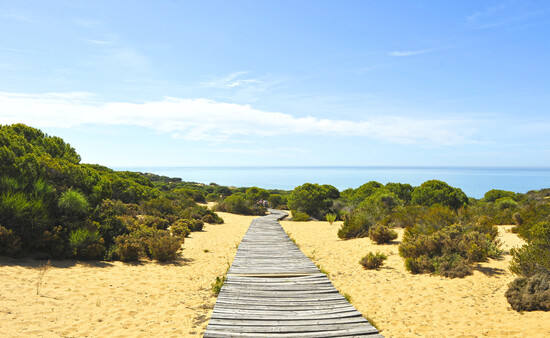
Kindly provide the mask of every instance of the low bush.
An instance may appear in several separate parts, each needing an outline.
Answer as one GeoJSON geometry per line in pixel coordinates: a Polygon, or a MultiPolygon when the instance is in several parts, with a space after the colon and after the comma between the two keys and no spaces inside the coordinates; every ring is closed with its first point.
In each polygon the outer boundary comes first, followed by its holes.
{"type": "Polygon", "coordinates": [[[485,261],[488,257],[495,258],[501,254],[499,243],[492,235],[492,228],[485,228],[474,225],[470,226],[456,224],[437,229],[432,226],[419,224],[411,228],[406,229],[403,240],[399,247],[400,255],[405,258],[405,267],[413,273],[434,273],[453,278],[466,276],[472,272],[471,265],[475,262],[485,261]]]}
{"type": "Polygon", "coordinates": [[[178,220],[171,225],[170,229],[173,235],[177,237],[183,238],[188,237],[191,232],[188,222],[185,221],[187,220],[178,220]]]}
{"type": "Polygon", "coordinates": [[[392,241],[398,237],[398,234],[393,230],[386,226],[379,224],[377,224],[369,229],[369,238],[378,244],[383,244],[388,243],[392,241]]]}
{"type": "Polygon", "coordinates": [[[253,201],[247,199],[241,194],[234,194],[229,196],[215,206],[215,210],[228,212],[237,214],[250,215],[265,215],[266,208],[257,204],[253,201]]]}
{"type": "Polygon", "coordinates": [[[221,224],[224,222],[223,219],[216,214],[214,213],[209,213],[202,216],[201,220],[206,223],[213,224],[221,224]]]}
{"type": "Polygon", "coordinates": [[[292,221],[297,221],[301,222],[304,221],[309,221],[311,217],[306,213],[304,212],[296,211],[292,211],[292,221]]]}
{"type": "Polygon", "coordinates": [[[151,258],[161,262],[174,261],[178,256],[183,242],[182,238],[171,236],[169,232],[165,231],[155,231],[152,236],[148,239],[147,244],[148,253],[151,258]]]}
{"type": "Polygon", "coordinates": [[[206,195],[205,199],[209,202],[215,202],[219,201],[222,197],[220,194],[212,193],[210,193],[206,195]]]}
{"type": "Polygon", "coordinates": [[[143,240],[134,236],[128,235],[122,235],[115,238],[115,252],[117,257],[122,261],[126,262],[139,260],[140,258],[144,256],[145,250],[143,240]]]}
{"type": "Polygon", "coordinates": [[[138,217],[139,222],[145,225],[145,226],[154,228],[162,230],[166,230],[170,224],[170,223],[167,219],[156,216],[147,215],[143,215],[138,217]]]}
{"type": "Polygon", "coordinates": [[[550,272],[546,271],[541,271],[529,277],[521,277],[516,279],[510,283],[509,288],[506,292],[505,295],[512,308],[517,311],[533,311],[537,310],[550,311],[550,272]]]}
{"type": "Polygon", "coordinates": [[[218,276],[212,285],[212,292],[217,296],[220,292],[222,287],[225,282],[226,277],[225,276],[221,277],[218,276]]]}
{"type": "Polygon", "coordinates": [[[361,259],[359,263],[366,269],[377,269],[383,265],[384,260],[386,260],[387,256],[381,253],[377,252],[378,253],[369,252],[368,254],[361,259]]]}
{"type": "Polygon", "coordinates": [[[18,255],[21,251],[22,247],[21,246],[21,241],[20,237],[16,235],[13,231],[4,227],[0,225],[0,255],[6,255],[12,257],[18,255]]]}
{"type": "Polygon", "coordinates": [[[85,228],[79,228],[79,229],[72,231],[69,236],[69,243],[71,248],[73,252],[74,257],[85,260],[102,259],[105,252],[104,240],[99,234],[98,230],[92,230],[85,228]]]}
{"type": "Polygon", "coordinates": [[[338,232],[338,237],[342,239],[347,239],[360,237],[364,237],[368,236],[369,231],[370,227],[375,223],[371,216],[366,212],[359,211],[355,211],[345,216],[344,222],[338,232]]]}
{"type": "Polygon", "coordinates": [[[325,217],[326,221],[330,223],[331,225],[336,221],[337,217],[337,215],[333,213],[329,213],[325,215],[325,217]]]}

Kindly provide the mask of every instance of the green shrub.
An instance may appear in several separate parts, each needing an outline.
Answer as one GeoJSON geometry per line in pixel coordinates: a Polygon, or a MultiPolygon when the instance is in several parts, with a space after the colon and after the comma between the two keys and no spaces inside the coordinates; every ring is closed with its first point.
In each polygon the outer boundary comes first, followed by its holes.
{"type": "Polygon", "coordinates": [[[374,226],[369,229],[369,238],[378,244],[383,244],[388,243],[392,241],[398,237],[398,234],[393,230],[386,226],[379,224],[374,226]]]}
{"type": "Polygon", "coordinates": [[[145,249],[142,239],[134,236],[128,235],[122,235],[115,238],[115,252],[118,258],[122,261],[126,262],[139,260],[140,258],[144,256],[145,249]]]}
{"type": "Polygon", "coordinates": [[[472,267],[467,260],[460,255],[455,253],[456,254],[450,254],[437,257],[433,259],[433,264],[435,273],[445,277],[452,278],[462,278],[468,275],[472,274],[472,267]]]}
{"type": "Polygon", "coordinates": [[[321,220],[323,215],[329,212],[334,200],[339,197],[339,192],[335,187],[328,185],[323,185],[306,183],[304,184],[293,189],[293,190],[288,197],[288,207],[292,210],[302,212],[321,220]]]}
{"type": "Polygon", "coordinates": [[[498,199],[494,202],[496,207],[501,210],[504,209],[514,209],[518,207],[518,203],[513,199],[510,197],[503,197],[498,199]]]}
{"type": "Polygon", "coordinates": [[[478,228],[476,225],[470,226],[456,224],[438,229],[432,226],[417,224],[416,226],[406,229],[402,242],[399,247],[400,255],[405,258],[405,267],[413,273],[436,273],[448,277],[462,277],[471,273],[471,265],[475,262],[485,261],[488,257],[495,258],[501,254],[498,241],[490,235],[491,229],[478,228]],[[488,233],[479,231],[487,231],[488,233]]]}
{"type": "Polygon", "coordinates": [[[86,228],[80,228],[71,232],[69,236],[69,242],[71,249],[72,247],[74,257],[85,260],[90,260],[99,259],[103,258],[105,251],[104,240],[100,236],[98,230],[90,230],[86,228]]]}
{"type": "Polygon", "coordinates": [[[536,311],[534,310],[550,311],[550,272],[546,271],[541,271],[529,277],[520,277],[511,282],[508,289],[505,294],[506,298],[513,309],[517,311],[536,311]]]}
{"type": "Polygon", "coordinates": [[[245,199],[242,194],[234,194],[229,196],[215,206],[215,210],[233,213],[237,214],[250,215],[265,215],[266,209],[262,206],[257,205],[256,203],[250,200],[245,199]]]}
{"type": "Polygon", "coordinates": [[[494,202],[499,199],[504,198],[508,198],[515,199],[516,197],[516,193],[509,191],[494,189],[493,189],[486,192],[483,199],[484,200],[488,202],[494,202]]]}
{"type": "Polygon", "coordinates": [[[348,215],[344,218],[344,222],[338,232],[338,237],[342,239],[347,239],[360,237],[364,237],[368,236],[369,231],[370,227],[374,224],[372,217],[368,213],[360,211],[354,211],[348,215]]]}
{"type": "Polygon", "coordinates": [[[148,252],[151,258],[161,262],[171,261],[175,260],[178,256],[182,243],[182,239],[178,237],[171,236],[169,232],[165,231],[156,231],[148,240],[147,244],[148,252]]]}
{"type": "Polygon", "coordinates": [[[510,270],[514,273],[521,276],[529,277],[541,271],[545,270],[550,271],[550,222],[540,222],[532,227],[529,236],[530,240],[520,248],[512,248],[510,252],[512,256],[512,260],[510,263],[510,270]]]}
{"type": "Polygon", "coordinates": [[[89,206],[88,202],[83,194],[73,189],[70,189],[62,193],[58,201],[58,206],[60,210],[67,215],[75,216],[79,216],[86,215],[88,212],[89,206]]]}
{"type": "Polygon", "coordinates": [[[300,222],[305,221],[309,221],[311,217],[306,213],[305,212],[295,211],[296,210],[292,211],[292,221],[298,221],[300,222]]]}
{"type": "Polygon", "coordinates": [[[191,232],[190,228],[189,227],[189,222],[185,222],[188,220],[179,220],[177,221],[171,225],[170,229],[173,235],[177,237],[183,238],[188,237],[191,232]]]}
{"type": "Polygon", "coordinates": [[[19,254],[22,250],[21,241],[20,237],[16,235],[13,231],[6,228],[0,225],[0,255],[5,255],[13,257],[19,254]]]}
{"type": "Polygon", "coordinates": [[[204,223],[215,224],[221,224],[224,222],[222,218],[217,215],[217,214],[212,212],[212,213],[205,214],[201,219],[204,223]]]}
{"type": "Polygon", "coordinates": [[[387,256],[381,253],[377,252],[378,253],[369,252],[368,254],[361,259],[359,263],[366,269],[377,269],[383,265],[384,260],[386,260],[387,256]]]}
{"type": "Polygon", "coordinates": [[[139,222],[144,225],[150,227],[162,230],[166,230],[170,224],[170,221],[164,218],[158,217],[159,216],[143,215],[138,217],[139,222]]]}
{"type": "Polygon", "coordinates": [[[443,181],[435,180],[430,180],[425,182],[420,186],[414,189],[411,195],[411,203],[420,205],[429,206],[436,204],[447,206],[455,210],[459,209],[468,203],[468,198],[461,189],[452,187],[443,181]]]}
{"type": "Polygon", "coordinates": [[[222,196],[220,194],[214,193],[210,193],[206,195],[206,201],[211,202],[216,202],[220,200],[222,196]]]}
{"type": "Polygon", "coordinates": [[[326,221],[330,223],[331,225],[336,221],[337,217],[337,215],[333,213],[329,213],[325,215],[325,217],[326,221]]]}

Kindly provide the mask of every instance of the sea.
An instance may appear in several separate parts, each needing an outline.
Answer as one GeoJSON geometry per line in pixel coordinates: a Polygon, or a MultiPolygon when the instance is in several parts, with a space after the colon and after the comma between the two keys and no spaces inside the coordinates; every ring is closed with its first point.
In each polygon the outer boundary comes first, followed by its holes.
{"type": "Polygon", "coordinates": [[[290,190],[297,186],[307,182],[332,185],[341,190],[348,188],[355,188],[369,181],[373,180],[382,183],[394,182],[407,183],[417,186],[428,180],[435,179],[442,180],[455,187],[459,187],[470,197],[480,198],[490,189],[500,189],[523,193],[544,188],[550,188],[550,168],[526,168],[452,167],[370,167],[363,166],[351,167],[322,166],[318,167],[282,167],[119,167],[114,169],[148,172],[160,175],[180,178],[184,181],[189,181],[208,184],[212,182],[221,185],[240,187],[256,186],[268,189],[277,189],[290,190]]]}

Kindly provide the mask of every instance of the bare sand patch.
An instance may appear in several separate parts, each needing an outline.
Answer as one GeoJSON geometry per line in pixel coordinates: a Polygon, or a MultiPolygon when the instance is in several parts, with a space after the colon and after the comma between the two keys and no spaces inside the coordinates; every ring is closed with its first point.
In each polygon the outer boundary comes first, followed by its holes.
{"type": "Polygon", "coordinates": [[[364,315],[374,320],[384,336],[391,337],[427,336],[432,337],[475,337],[479,336],[514,337],[550,337],[550,312],[539,311],[519,313],[511,309],[504,295],[508,284],[515,278],[507,269],[511,257],[508,253],[510,248],[522,245],[522,240],[509,231],[510,226],[503,226],[498,229],[505,253],[502,259],[479,264],[473,274],[464,278],[450,279],[437,276],[423,275],[414,275],[405,270],[403,260],[398,253],[398,242],[402,238],[403,230],[398,230],[399,236],[396,243],[388,245],[377,245],[367,238],[340,240],[336,233],[342,222],[337,222],[331,225],[327,222],[300,222],[282,221],[283,228],[296,242],[302,251],[328,272],[332,282],[341,292],[349,294],[355,307],[364,315]],[[365,270],[357,263],[368,251],[381,251],[389,256],[381,270],[365,270]]]}
{"type": "Polygon", "coordinates": [[[254,216],[242,216],[219,212],[226,224],[214,225],[206,224],[203,232],[194,232],[185,241],[182,261],[170,264],[161,264],[153,262],[144,262],[137,264],[128,264],[120,262],[100,262],[90,263],[71,261],[52,261],[51,266],[45,274],[39,296],[36,292],[36,284],[39,274],[39,267],[44,261],[0,258],[0,323],[2,337],[27,337],[31,336],[66,337],[88,336],[93,337],[141,337],[165,337],[202,336],[216,299],[211,292],[211,285],[217,276],[223,275],[236,254],[236,249],[254,216]]]}

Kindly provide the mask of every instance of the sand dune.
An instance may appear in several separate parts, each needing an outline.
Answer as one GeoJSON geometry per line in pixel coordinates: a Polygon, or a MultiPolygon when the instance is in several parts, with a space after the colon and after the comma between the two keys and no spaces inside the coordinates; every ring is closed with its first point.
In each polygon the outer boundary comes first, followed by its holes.
{"type": "Polygon", "coordinates": [[[215,302],[211,292],[211,283],[226,271],[227,265],[232,262],[238,244],[248,227],[253,217],[219,213],[226,223],[219,225],[205,225],[205,232],[194,232],[184,243],[183,260],[175,264],[160,264],[152,262],[144,262],[140,264],[127,264],[120,262],[81,263],[73,261],[54,261],[44,276],[40,295],[36,295],[36,284],[41,262],[33,260],[19,260],[0,258],[0,337],[27,337],[31,336],[62,337],[106,337],[149,336],[166,337],[201,336],[215,302]]]}
{"type": "MultiPolygon", "coordinates": [[[[413,275],[406,271],[398,252],[398,245],[376,245],[366,238],[343,241],[338,239],[336,233],[341,223],[331,225],[326,222],[296,222],[282,221],[283,227],[296,241],[304,253],[329,272],[329,277],[337,288],[351,296],[353,305],[361,312],[373,320],[387,337],[410,337],[414,336],[441,337],[476,337],[481,336],[512,337],[550,337],[550,312],[535,311],[521,314],[511,309],[504,296],[508,283],[515,278],[507,270],[510,256],[506,254],[502,260],[493,260],[479,265],[473,275],[462,279],[449,279],[437,276],[423,275],[413,275]],[[357,262],[369,251],[381,251],[389,256],[384,267],[377,271],[363,269],[357,262]]],[[[506,231],[509,227],[502,226],[500,230],[500,237],[503,242],[503,249],[507,251],[512,247],[521,245],[522,241],[516,235],[506,231]]],[[[398,240],[402,237],[403,231],[401,229],[398,240]]]]}

